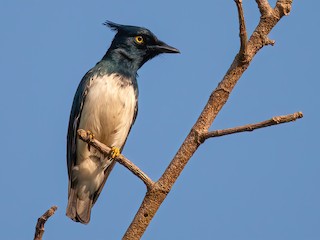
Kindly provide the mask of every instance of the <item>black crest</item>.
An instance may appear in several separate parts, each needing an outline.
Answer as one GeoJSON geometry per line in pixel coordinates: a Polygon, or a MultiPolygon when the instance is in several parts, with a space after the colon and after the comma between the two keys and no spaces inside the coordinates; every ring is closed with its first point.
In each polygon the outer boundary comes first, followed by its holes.
{"type": "Polygon", "coordinates": [[[108,20],[102,24],[108,27],[112,30],[114,31],[118,31],[124,28],[126,26],[119,24],[115,23],[111,21],[108,21],[108,20]]]}

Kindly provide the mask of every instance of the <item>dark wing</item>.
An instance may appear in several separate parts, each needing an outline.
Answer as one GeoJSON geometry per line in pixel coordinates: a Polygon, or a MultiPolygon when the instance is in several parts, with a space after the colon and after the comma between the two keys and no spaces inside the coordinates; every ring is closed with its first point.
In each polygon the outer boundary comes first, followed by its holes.
{"type": "Polygon", "coordinates": [[[132,122],[125,141],[122,147],[121,148],[121,153],[126,142],[131,130],[133,125],[134,125],[138,112],[138,96],[139,94],[137,82],[136,77],[133,82],[133,86],[135,91],[135,98],[136,100],[134,112],[132,122]]]}
{"type": "Polygon", "coordinates": [[[75,164],[76,160],[76,152],[77,148],[76,144],[77,138],[77,132],[80,121],[82,109],[83,109],[85,99],[88,92],[88,86],[90,83],[90,81],[93,77],[93,72],[91,69],[90,71],[86,73],[84,77],[82,79],[78,87],[74,97],[70,115],[69,122],[67,138],[67,163],[68,169],[69,183],[70,185],[71,171],[72,169],[75,164]]]}
{"type": "MultiPolygon", "coordinates": [[[[136,79],[134,85],[135,90],[135,94],[136,102],[135,106],[134,113],[132,121],[127,137],[128,137],[129,134],[131,130],[133,125],[134,125],[138,112],[138,94],[139,96],[138,87],[136,81],[136,79]]],[[[124,146],[122,146],[121,150],[122,152],[122,150],[124,146]]],[[[127,138],[126,138],[125,142],[126,142],[127,138]]],[[[125,145],[125,143],[123,144],[125,145]]]]}

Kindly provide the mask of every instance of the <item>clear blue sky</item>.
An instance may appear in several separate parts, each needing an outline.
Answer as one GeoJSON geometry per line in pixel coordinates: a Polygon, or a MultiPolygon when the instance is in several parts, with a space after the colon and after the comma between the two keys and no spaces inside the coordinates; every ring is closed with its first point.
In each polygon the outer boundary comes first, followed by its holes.
{"type": "MultiPolygon", "coordinates": [[[[162,40],[180,49],[181,55],[164,55],[149,62],[139,71],[139,114],[124,151],[125,155],[156,180],[163,172],[192,126],[209,96],[230,65],[239,47],[238,26],[236,7],[233,0],[175,2],[166,0],[154,2],[138,1],[71,1],[1,0],[0,5],[0,66],[1,72],[0,117],[1,135],[0,142],[1,156],[0,179],[1,199],[0,238],[13,240],[32,239],[37,218],[52,205],[58,205],[59,209],[46,225],[45,240],[64,239],[93,240],[120,239],[142,201],[145,191],[145,185],[119,164],[113,171],[92,213],[92,221],[86,226],[75,223],[64,216],[67,200],[66,135],[70,108],[76,88],[83,75],[104,55],[115,33],[101,25],[106,19],[125,24],[144,26],[151,30],[162,40]]],[[[320,3],[316,1],[294,1],[291,16],[282,19],[269,36],[277,41],[275,47],[266,47],[259,53],[243,76],[211,129],[219,129],[261,121],[273,116],[303,111],[305,117],[297,122],[246,133],[210,140],[201,147],[191,160],[158,212],[142,239],[285,240],[320,240],[320,220],[319,87],[319,13],[320,3]]],[[[248,32],[252,32],[259,19],[259,12],[254,1],[244,1],[248,32]]]]}

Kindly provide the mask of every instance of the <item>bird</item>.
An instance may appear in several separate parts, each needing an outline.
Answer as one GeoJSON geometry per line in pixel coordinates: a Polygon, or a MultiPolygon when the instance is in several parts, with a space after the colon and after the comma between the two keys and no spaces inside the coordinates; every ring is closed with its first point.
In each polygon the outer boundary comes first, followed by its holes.
{"type": "Polygon", "coordinates": [[[147,28],[135,26],[118,24],[107,20],[104,25],[116,32],[109,48],[99,62],[85,74],[79,84],[74,97],[71,109],[68,127],[67,138],[68,196],[66,215],[74,221],[86,224],[90,222],[91,210],[96,202],[115,163],[114,158],[119,156],[125,144],[130,131],[136,119],[138,111],[138,96],[137,71],[149,60],[160,54],[167,53],[181,53],[177,49],[160,40],[147,28]],[[94,138],[112,149],[107,157],[94,148],[89,146],[78,138],[77,129],[84,129],[94,138]]]}

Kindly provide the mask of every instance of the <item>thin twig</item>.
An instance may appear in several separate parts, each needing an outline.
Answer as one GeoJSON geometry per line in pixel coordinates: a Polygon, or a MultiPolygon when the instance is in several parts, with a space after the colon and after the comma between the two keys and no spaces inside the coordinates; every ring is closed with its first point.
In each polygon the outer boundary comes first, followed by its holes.
{"type": "Polygon", "coordinates": [[[240,53],[240,58],[242,61],[246,61],[246,57],[247,41],[248,41],[246,27],[245,22],[243,9],[242,4],[242,0],[234,0],[237,6],[239,22],[239,30],[240,44],[240,48],[239,55],[240,53]]]}
{"type": "Polygon", "coordinates": [[[54,214],[57,209],[57,206],[53,206],[48,210],[39,218],[38,219],[37,223],[36,228],[34,239],[35,240],[42,240],[42,237],[44,233],[44,226],[47,220],[54,214]]]}
{"type": "MultiPolygon", "coordinates": [[[[138,177],[144,182],[148,189],[152,187],[154,183],[144,172],[129,160],[122,155],[117,156],[119,157],[113,159],[125,167],[138,177]]],[[[110,154],[111,148],[105,145],[97,140],[92,138],[88,132],[82,129],[78,129],[78,135],[80,139],[87,143],[91,146],[95,148],[99,151],[106,156],[110,154]]]]}
{"type": "Polygon", "coordinates": [[[201,140],[201,141],[205,141],[206,139],[211,138],[223,136],[231,134],[250,131],[254,131],[254,130],[271,126],[290,122],[294,121],[303,117],[303,116],[302,112],[297,112],[292,114],[281,116],[274,117],[268,120],[257,123],[231,128],[221,130],[217,130],[205,133],[200,136],[201,140]]]}
{"type": "Polygon", "coordinates": [[[275,40],[271,40],[268,36],[265,36],[264,40],[263,38],[263,43],[265,46],[269,45],[274,46],[275,42],[275,40]]]}

